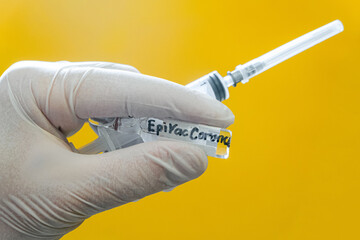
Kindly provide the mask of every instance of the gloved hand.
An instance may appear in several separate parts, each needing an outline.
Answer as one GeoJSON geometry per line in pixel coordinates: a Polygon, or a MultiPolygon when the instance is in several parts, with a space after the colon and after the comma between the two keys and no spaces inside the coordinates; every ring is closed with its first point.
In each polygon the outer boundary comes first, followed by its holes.
{"type": "Polygon", "coordinates": [[[233,123],[234,117],[230,110],[220,102],[195,91],[165,80],[140,74],[135,68],[125,65],[100,62],[84,62],[80,63],[24,61],[14,64],[1,76],[0,87],[0,230],[0,239],[57,239],[77,227],[89,216],[175,186],[196,178],[203,173],[207,166],[207,158],[202,149],[186,143],[174,142],[150,142],[99,155],[84,155],[73,152],[66,138],[80,129],[88,117],[144,117],[171,118],[221,127],[226,127],[233,123]]]}

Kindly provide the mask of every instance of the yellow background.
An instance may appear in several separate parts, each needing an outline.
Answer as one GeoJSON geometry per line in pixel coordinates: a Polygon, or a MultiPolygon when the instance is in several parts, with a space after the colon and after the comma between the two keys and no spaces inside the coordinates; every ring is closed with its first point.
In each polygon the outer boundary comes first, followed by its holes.
{"type": "MultiPolygon", "coordinates": [[[[360,82],[359,65],[360,45],[360,2],[355,0],[253,1],[197,1],[193,0],[105,1],[48,0],[38,1],[0,0],[0,67],[1,73],[14,62],[21,60],[111,61],[133,65],[143,73],[168,79],[184,85],[213,70],[218,70],[221,74],[305,33],[336,19],[342,20],[346,30],[337,36],[283,63],[251,80],[248,84],[239,86],[230,90],[230,99],[224,102],[236,114],[236,123],[230,127],[233,133],[231,156],[226,160],[210,158],[208,170],[198,179],[182,186],[169,193],[160,193],[141,200],[92,217],[79,228],[66,236],[63,240],[82,239],[248,239],[360,239],[360,102],[359,98],[360,82]]],[[[95,137],[89,128],[85,128],[71,140],[79,147],[95,137]]]]}

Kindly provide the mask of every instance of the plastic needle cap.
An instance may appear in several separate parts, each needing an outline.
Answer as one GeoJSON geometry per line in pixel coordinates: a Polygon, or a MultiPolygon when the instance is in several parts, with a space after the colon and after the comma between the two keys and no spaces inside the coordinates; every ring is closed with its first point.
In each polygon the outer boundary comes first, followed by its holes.
{"type": "Polygon", "coordinates": [[[237,66],[235,71],[240,71],[243,79],[233,79],[235,83],[239,82],[246,83],[249,79],[278,64],[309,48],[339,33],[343,31],[343,25],[340,20],[336,20],[300,37],[277,48],[245,64],[237,66]]]}

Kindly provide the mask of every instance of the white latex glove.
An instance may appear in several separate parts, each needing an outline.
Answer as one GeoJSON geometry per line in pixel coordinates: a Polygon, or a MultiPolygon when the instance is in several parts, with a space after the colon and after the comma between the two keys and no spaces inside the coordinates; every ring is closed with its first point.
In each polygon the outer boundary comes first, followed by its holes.
{"type": "Polygon", "coordinates": [[[207,158],[202,149],[186,143],[174,142],[154,142],[141,144],[124,149],[97,155],[84,155],[73,152],[68,143],[66,137],[78,131],[89,117],[145,117],[170,118],[222,127],[226,127],[233,123],[234,117],[230,110],[221,103],[195,91],[165,80],[140,74],[135,68],[125,65],[100,62],[85,62],[81,63],[24,61],[14,64],[1,76],[0,87],[0,220],[0,239],[57,239],[80,225],[84,220],[92,215],[183,183],[196,178],[204,172],[207,166],[207,158]]]}

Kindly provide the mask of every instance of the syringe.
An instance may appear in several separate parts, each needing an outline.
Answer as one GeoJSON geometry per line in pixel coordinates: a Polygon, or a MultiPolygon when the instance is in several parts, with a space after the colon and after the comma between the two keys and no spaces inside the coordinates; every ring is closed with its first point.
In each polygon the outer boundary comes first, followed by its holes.
{"type": "MultiPolygon", "coordinates": [[[[198,124],[188,123],[171,119],[159,119],[152,117],[147,118],[115,118],[97,119],[89,120],[90,125],[100,138],[79,149],[79,153],[97,153],[111,151],[147,141],[164,140],[185,141],[203,147],[207,155],[222,158],[227,158],[229,154],[229,150],[231,139],[231,133],[229,130],[198,124]]],[[[268,69],[307,49],[343,31],[343,25],[338,19],[328,24],[304,35],[265,54],[243,65],[238,65],[234,71],[228,72],[227,76],[223,77],[216,71],[210,73],[191,83],[185,86],[197,90],[207,94],[220,101],[229,98],[229,94],[228,87],[235,86],[240,82],[245,84],[251,78],[268,69]]]]}
{"type": "Polygon", "coordinates": [[[213,72],[187,85],[189,87],[199,89],[199,90],[215,97],[217,100],[222,101],[230,97],[229,96],[228,87],[232,86],[236,86],[239,82],[243,83],[247,83],[249,79],[282,62],[317,44],[343,31],[343,24],[338,19],[332,22],[291,41],[243,65],[238,65],[234,71],[228,72],[227,76],[223,77],[216,71],[213,72]]]}

